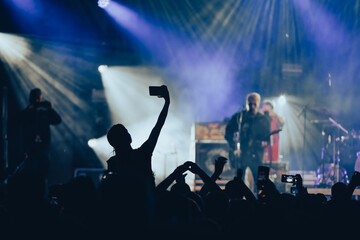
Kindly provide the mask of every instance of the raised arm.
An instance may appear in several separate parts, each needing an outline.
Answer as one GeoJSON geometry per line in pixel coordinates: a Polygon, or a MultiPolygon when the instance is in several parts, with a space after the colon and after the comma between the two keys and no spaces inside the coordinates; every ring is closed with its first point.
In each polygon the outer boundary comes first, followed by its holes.
{"type": "Polygon", "coordinates": [[[171,184],[177,179],[178,179],[183,176],[184,173],[188,170],[189,170],[189,165],[187,164],[183,164],[179,166],[171,173],[171,174],[156,186],[156,192],[162,192],[166,191],[171,184]]]}
{"type": "Polygon", "coordinates": [[[200,168],[196,163],[189,161],[184,164],[187,164],[189,166],[189,170],[193,173],[198,175],[202,180],[207,187],[208,191],[211,192],[222,191],[222,189],[200,168]]]}
{"type": "MultiPolygon", "coordinates": [[[[224,165],[226,164],[227,160],[227,158],[221,156],[216,159],[215,160],[215,170],[211,177],[210,177],[212,181],[216,182],[217,179],[220,179],[220,176],[223,171],[224,165]]],[[[207,185],[203,185],[199,193],[202,196],[206,196],[208,192],[208,190],[207,185]]]]}
{"type": "Polygon", "coordinates": [[[360,187],[360,173],[356,171],[355,171],[350,180],[349,185],[348,183],[346,194],[347,194],[346,198],[348,199],[352,199],[351,198],[355,190],[359,185],[360,187]]]}
{"type": "Polygon", "coordinates": [[[160,98],[164,98],[165,102],[163,107],[160,113],[156,123],[150,134],[148,139],[147,140],[144,144],[146,144],[152,151],[155,147],[162,128],[165,122],[167,116],[170,103],[170,99],[168,89],[166,85],[163,85],[161,86],[162,90],[162,95],[158,96],[160,98]]]}

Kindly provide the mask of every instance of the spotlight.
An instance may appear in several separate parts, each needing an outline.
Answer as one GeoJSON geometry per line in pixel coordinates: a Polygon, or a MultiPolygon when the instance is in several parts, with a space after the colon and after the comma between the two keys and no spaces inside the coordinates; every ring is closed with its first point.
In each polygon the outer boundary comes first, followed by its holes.
{"type": "Polygon", "coordinates": [[[101,8],[105,8],[109,5],[110,1],[111,0],[98,0],[98,6],[101,8]]]}
{"type": "Polygon", "coordinates": [[[97,143],[96,139],[92,139],[88,140],[88,146],[92,148],[94,148],[95,147],[97,143]]]}
{"type": "Polygon", "coordinates": [[[282,105],[286,104],[287,101],[285,95],[281,95],[279,98],[279,100],[278,100],[280,105],[282,105]]]}
{"type": "Polygon", "coordinates": [[[104,73],[108,68],[108,66],[106,65],[101,65],[98,67],[98,71],[101,73],[104,73]]]}

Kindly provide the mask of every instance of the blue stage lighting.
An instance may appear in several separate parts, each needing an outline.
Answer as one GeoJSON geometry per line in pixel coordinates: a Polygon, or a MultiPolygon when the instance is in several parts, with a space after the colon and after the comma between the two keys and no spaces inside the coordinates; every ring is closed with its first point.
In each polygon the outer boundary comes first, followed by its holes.
{"type": "Polygon", "coordinates": [[[109,5],[110,1],[111,0],[98,0],[98,6],[101,8],[105,8],[109,5]]]}

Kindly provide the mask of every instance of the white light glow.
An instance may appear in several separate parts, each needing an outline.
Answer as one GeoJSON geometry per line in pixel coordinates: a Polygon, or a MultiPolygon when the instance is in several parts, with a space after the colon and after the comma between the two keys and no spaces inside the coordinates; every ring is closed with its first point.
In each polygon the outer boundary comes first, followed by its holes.
{"type": "Polygon", "coordinates": [[[5,61],[11,63],[20,61],[26,58],[26,57],[29,53],[29,45],[26,39],[20,36],[12,35],[13,34],[0,33],[0,54],[2,59],[3,57],[5,61]]]}
{"type": "Polygon", "coordinates": [[[96,147],[97,143],[96,139],[90,139],[88,142],[88,146],[92,148],[96,147]]]}
{"type": "Polygon", "coordinates": [[[278,101],[280,106],[284,106],[282,105],[286,104],[287,101],[285,95],[282,95],[280,96],[278,101]]]}
{"type": "Polygon", "coordinates": [[[108,68],[108,66],[106,65],[101,65],[98,67],[98,71],[101,73],[104,73],[108,68]]]}
{"type": "Polygon", "coordinates": [[[109,5],[110,1],[111,0],[98,0],[98,6],[101,8],[105,8],[109,5]]]}
{"type": "MultiPolygon", "coordinates": [[[[164,103],[164,99],[149,95],[148,86],[158,86],[166,83],[155,69],[144,67],[109,67],[105,74],[101,74],[106,99],[108,103],[113,124],[121,123],[127,128],[133,140],[132,147],[137,149],[147,139],[156,122],[164,103]]],[[[171,103],[168,115],[158,140],[152,159],[152,168],[155,174],[155,181],[158,183],[166,177],[184,162],[192,160],[189,152],[191,141],[191,125],[187,125],[186,119],[188,118],[184,112],[175,113],[176,100],[172,97],[175,92],[168,85],[171,99],[171,103]]],[[[105,166],[106,161],[114,154],[111,147],[107,141],[106,136],[96,139],[97,143],[92,148],[105,166]]],[[[193,180],[190,176],[186,180],[191,187],[193,180]]]]}

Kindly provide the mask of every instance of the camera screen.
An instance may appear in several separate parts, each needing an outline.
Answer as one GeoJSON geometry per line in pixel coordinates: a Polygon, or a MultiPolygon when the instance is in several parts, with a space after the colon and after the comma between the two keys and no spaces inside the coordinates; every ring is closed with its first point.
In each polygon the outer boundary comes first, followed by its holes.
{"type": "Polygon", "coordinates": [[[258,169],[258,180],[260,181],[268,179],[269,169],[270,168],[259,166],[258,169]]]}
{"type": "Polygon", "coordinates": [[[294,183],[295,179],[295,176],[289,175],[282,175],[282,182],[289,183],[294,183]]]}
{"type": "Polygon", "coordinates": [[[293,177],[291,176],[289,176],[286,180],[286,182],[293,183],[294,181],[293,177]]]}

